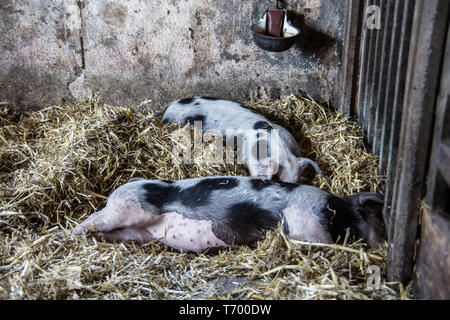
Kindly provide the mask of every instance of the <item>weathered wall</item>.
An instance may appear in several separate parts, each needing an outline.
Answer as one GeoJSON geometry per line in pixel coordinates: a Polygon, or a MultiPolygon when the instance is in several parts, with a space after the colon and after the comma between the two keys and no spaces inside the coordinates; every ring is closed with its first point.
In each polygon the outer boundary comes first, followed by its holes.
{"type": "Polygon", "coordinates": [[[48,0],[38,1],[18,1],[0,0],[0,104],[8,103],[23,106],[36,106],[45,103],[56,103],[71,96],[67,86],[81,73],[79,33],[81,23],[77,6],[68,4],[63,1],[53,2],[48,0]]]}
{"type": "Polygon", "coordinates": [[[265,52],[254,45],[249,25],[262,13],[268,3],[273,5],[276,1],[260,0],[174,0],[168,1],[108,0],[84,1],[43,0],[29,1],[0,0],[0,103],[16,105],[21,108],[35,107],[67,100],[84,100],[94,93],[108,104],[136,106],[143,101],[151,99],[155,108],[161,108],[174,99],[194,94],[214,96],[243,101],[252,97],[305,93],[320,101],[336,100],[345,0],[298,0],[286,1],[294,23],[302,29],[302,36],[290,51],[279,53],[265,52]]]}

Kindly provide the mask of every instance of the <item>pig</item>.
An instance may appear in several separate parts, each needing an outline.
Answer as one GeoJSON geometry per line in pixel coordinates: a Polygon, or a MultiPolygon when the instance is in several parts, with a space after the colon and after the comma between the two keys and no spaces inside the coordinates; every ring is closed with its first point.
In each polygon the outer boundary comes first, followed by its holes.
{"type": "Polygon", "coordinates": [[[295,183],[310,183],[315,173],[323,174],[315,162],[308,158],[300,157],[300,150],[294,138],[286,129],[279,125],[271,122],[263,116],[236,102],[216,98],[196,96],[192,98],[187,98],[170,103],[166,109],[162,119],[165,124],[177,123],[183,125],[189,124],[193,125],[195,121],[201,121],[203,131],[212,130],[219,130],[223,137],[234,138],[235,144],[239,139],[243,139],[243,147],[238,149],[238,155],[240,159],[244,159],[244,163],[251,176],[269,179],[275,178],[281,181],[295,183]],[[264,148],[264,153],[260,158],[260,155],[264,148]]]}
{"type": "Polygon", "coordinates": [[[156,240],[182,252],[201,252],[207,250],[216,250],[234,245],[245,245],[254,246],[257,241],[264,238],[266,231],[276,229],[280,223],[286,235],[293,239],[319,243],[333,243],[344,240],[347,228],[352,236],[365,239],[369,246],[375,248],[383,244],[386,238],[381,216],[383,196],[377,193],[359,193],[347,198],[338,197],[313,186],[247,177],[222,176],[189,179],[174,181],[135,178],[118,188],[110,195],[104,208],[94,213],[72,230],[76,234],[81,234],[92,227],[96,238],[112,242],[129,241],[143,243],[156,240]]]}

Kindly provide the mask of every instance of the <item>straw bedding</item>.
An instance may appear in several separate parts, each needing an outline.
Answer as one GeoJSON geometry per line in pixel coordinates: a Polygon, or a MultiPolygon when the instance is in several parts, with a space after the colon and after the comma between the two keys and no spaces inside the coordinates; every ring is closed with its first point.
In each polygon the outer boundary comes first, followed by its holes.
{"type": "MultiPolygon", "coordinates": [[[[157,242],[144,244],[98,242],[89,237],[75,237],[59,231],[71,228],[105,204],[107,196],[116,188],[132,177],[145,177],[149,179],[178,179],[207,176],[230,175],[249,175],[242,166],[221,164],[206,165],[198,158],[191,164],[173,164],[172,157],[173,140],[170,134],[179,128],[174,125],[165,127],[153,113],[144,114],[125,108],[113,107],[90,101],[74,105],[54,106],[24,115],[17,115],[6,109],[0,111],[0,299],[85,299],[90,298],[113,299],[404,299],[410,297],[409,289],[398,284],[386,282],[386,249],[368,251],[365,244],[348,238],[344,245],[311,244],[288,239],[279,229],[271,232],[254,248],[234,247],[215,254],[179,253],[157,242]],[[377,266],[381,271],[381,288],[376,289],[366,286],[370,276],[369,266],[377,266]]],[[[275,101],[250,101],[248,106],[289,129],[295,136],[305,156],[314,159],[324,171],[324,176],[315,178],[314,185],[343,197],[363,190],[383,192],[383,178],[377,175],[377,158],[365,150],[359,126],[348,119],[306,98],[291,96],[275,101]]],[[[182,128],[192,135],[192,129],[182,128]]]]}

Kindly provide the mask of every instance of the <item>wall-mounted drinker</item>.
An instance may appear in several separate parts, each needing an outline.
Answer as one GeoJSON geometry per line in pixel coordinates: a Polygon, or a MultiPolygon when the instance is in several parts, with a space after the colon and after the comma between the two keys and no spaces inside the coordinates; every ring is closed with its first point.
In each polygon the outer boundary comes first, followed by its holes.
{"type": "Polygon", "coordinates": [[[278,52],[284,51],[290,49],[300,34],[300,29],[290,23],[287,12],[284,8],[283,10],[266,10],[266,11],[260,21],[252,26],[253,39],[257,46],[267,51],[278,52]]]}

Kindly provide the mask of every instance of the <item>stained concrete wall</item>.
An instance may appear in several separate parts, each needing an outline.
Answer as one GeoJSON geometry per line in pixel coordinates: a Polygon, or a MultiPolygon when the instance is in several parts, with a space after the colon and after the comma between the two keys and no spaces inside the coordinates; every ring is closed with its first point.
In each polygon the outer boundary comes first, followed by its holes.
{"type": "Polygon", "coordinates": [[[159,109],[174,99],[195,94],[213,96],[242,101],[263,96],[276,97],[287,94],[307,94],[320,101],[336,101],[340,66],[345,0],[298,0],[286,1],[293,23],[302,29],[302,35],[293,48],[286,52],[274,53],[263,51],[253,43],[249,25],[260,17],[267,6],[273,6],[276,1],[260,0],[174,0],[168,1],[110,0],[82,1],[44,0],[28,1],[0,0],[0,104],[16,105],[20,109],[33,108],[69,100],[83,100],[93,95],[112,105],[126,105],[134,107],[147,100],[154,101],[147,105],[159,109]]]}

